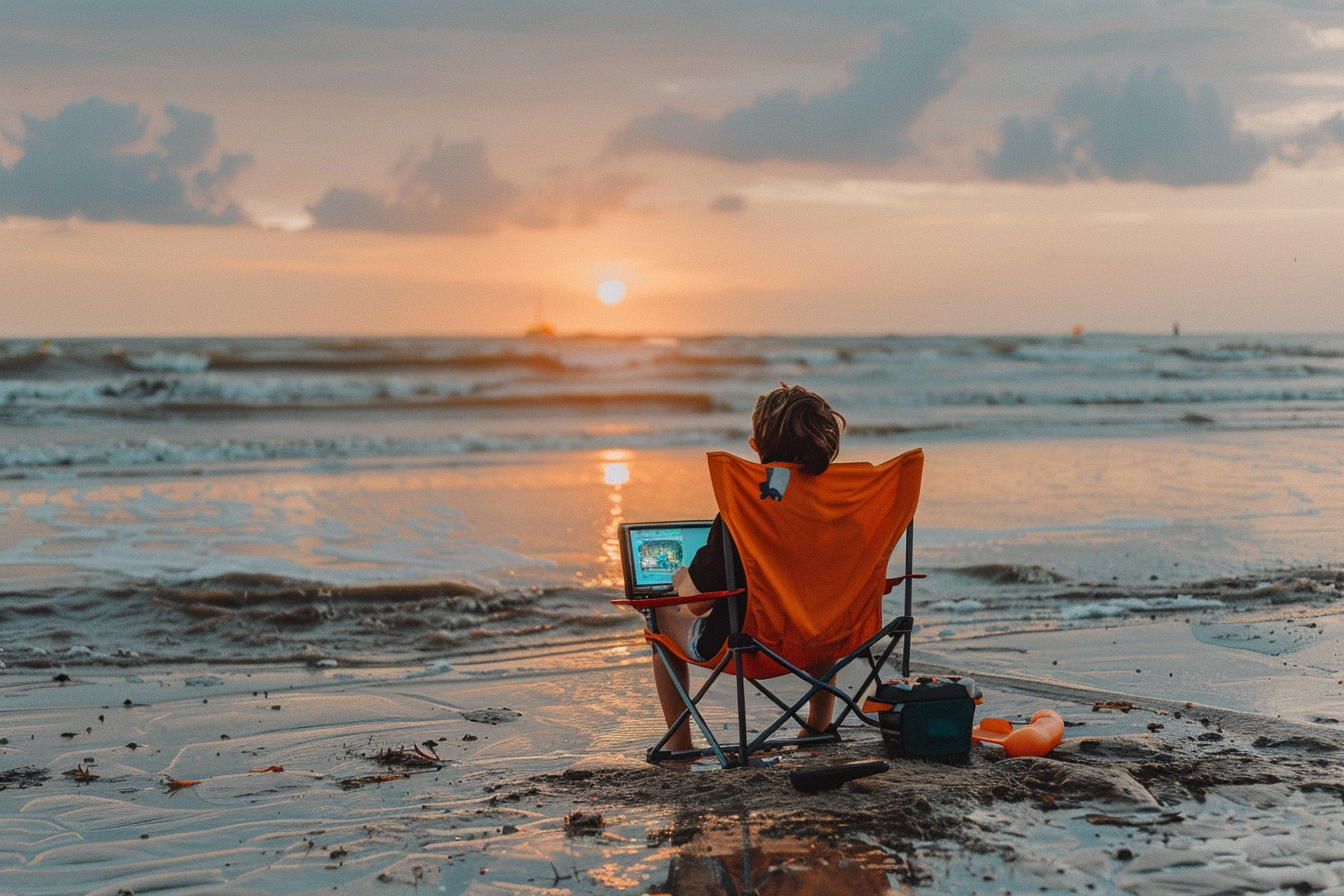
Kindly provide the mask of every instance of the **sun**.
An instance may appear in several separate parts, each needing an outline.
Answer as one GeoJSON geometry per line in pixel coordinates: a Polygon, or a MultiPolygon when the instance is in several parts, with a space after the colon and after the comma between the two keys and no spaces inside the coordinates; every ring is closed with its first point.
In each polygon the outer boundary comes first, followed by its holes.
{"type": "Polygon", "coordinates": [[[626,292],[626,285],[620,280],[606,280],[599,284],[597,291],[599,298],[603,304],[610,306],[618,304],[624,299],[626,292]]]}

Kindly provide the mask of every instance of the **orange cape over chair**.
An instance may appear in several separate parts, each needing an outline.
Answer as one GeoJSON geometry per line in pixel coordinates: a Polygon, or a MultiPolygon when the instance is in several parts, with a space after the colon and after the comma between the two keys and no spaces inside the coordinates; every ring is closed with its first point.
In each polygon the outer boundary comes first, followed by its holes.
{"type": "MultiPolygon", "coordinates": [[[[918,501],[924,453],[917,448],[881,464],[837,463],[820,475],[805,475],[797,464],[757,464],[721,451],[708,454],[710,475],[718,507],[743,563],[748,597],[741,630],[797,666],[818,675],[882,629],[882,598],[887,589],[886,569],[893,548],[912,521],[918,501]]],[[[788,671],[758,652],[742,656],[743,672],[750,679],[772,678],[788,671]]],[[[645,631],[646,640],[657,641],[677,656],[710,669],[720,664],[728,650],[727,643],[714,658],[702,663],[687,659],[681,647],[663,634],[645,631]]],[[[724,671],[736,671],[731,660],[724,671]]]]}

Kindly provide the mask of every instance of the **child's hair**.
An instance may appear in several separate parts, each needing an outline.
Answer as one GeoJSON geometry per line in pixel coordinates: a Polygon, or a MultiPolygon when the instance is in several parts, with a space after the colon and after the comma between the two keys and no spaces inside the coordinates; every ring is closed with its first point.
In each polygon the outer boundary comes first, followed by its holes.
{"type": "Polygon", "coordinates": [[[824,399],[800,386],[789,387],[781,381],[780,388],[759,397],[752,415],[753,438],[762,463],[780,462],[801,464],[803,473],[817,474],[825,471],[838,453],[840,436],[846,425],[844,417],[833,409],[824,399]]]}

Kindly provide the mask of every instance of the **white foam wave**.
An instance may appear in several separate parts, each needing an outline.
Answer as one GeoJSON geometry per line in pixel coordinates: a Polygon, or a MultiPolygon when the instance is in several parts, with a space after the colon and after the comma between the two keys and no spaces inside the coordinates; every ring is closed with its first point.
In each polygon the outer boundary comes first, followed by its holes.
{"type": "Polygon", "coordinates": [[[204,444],[181,444],[154,437],[141,442],[117,442],[85,445],[48,443],[43,445],[0,448],[0,470],[31,470],[78,467],[137,467],[151,465],[205,465],[268,460],[311,460],[455,456],[480,453],[589,450],[612,447],[653,448],[720,443],[742,435],[734,430],[715,431],[700,429],[675,432],[655,432],[628,434],[616,437],[601,432],[560,436],[499,436],[472,434],[442,439],[353,438],[280,441],[226,441],[204,444]]]}
{"type": "Polygon", "coordinates": [[[1136,612],[1147,612],[1163,610],[1211,609],[1225,606],[1221,600],[1210,598],[1197,598],[1191,595],[1182,594],[1174,597],[1124,598],[1080,604],[1064,608],[1059,615],[1062,620],[1079,620],[1117,617],[1136,612]]]}
{"type": "Polygon", "coordinates": [[[402,377],[237,377],[211,374],[197,377],[122,377],[100,380],[54,381],[37,380],[0,382],[0,406],[33,408],[39,407],[49,411],[103,411],[129,406],[214,407],[336,407],[371,404],[376,402],[433,401],[464,395],[477,385],[461,379],[414,379],[402,377]]]}
{"type": "Polygon", "coordinates": [[[937,611],[948,611],[956,613],[967,613],[985,610],[987,606],[981,601],[973,599],[955,599],[938,601],[929,605],[929,609],[937,611]]]}
{"type": "Polygon", "coordinates": [[[209,366],[211,360],[208,356],[190,353],[170,353],[162,351],[156,351],[147,355],[125,355],[126,364],[136,370],[151,372],[164,372],[197,373],[205,371],[209,366]]]}

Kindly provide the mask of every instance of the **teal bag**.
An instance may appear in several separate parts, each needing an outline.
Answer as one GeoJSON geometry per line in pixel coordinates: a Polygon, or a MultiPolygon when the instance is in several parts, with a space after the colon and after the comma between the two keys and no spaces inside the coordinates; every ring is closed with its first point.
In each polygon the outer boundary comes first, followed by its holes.
{"type": "Polygon", "coordinates": [[[973,683],[966,679],[958,681],[930,678],[889,682],[878,686],[871,700],[878,704],[890,704],[890,709],[879,709],[878,718],[888,757],[929,759],[964,765],[969,759],[975,708],[973,683]]]}

